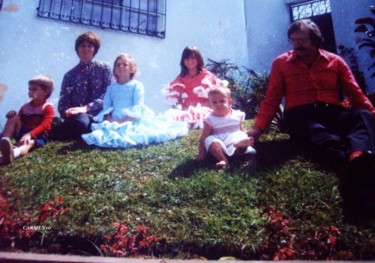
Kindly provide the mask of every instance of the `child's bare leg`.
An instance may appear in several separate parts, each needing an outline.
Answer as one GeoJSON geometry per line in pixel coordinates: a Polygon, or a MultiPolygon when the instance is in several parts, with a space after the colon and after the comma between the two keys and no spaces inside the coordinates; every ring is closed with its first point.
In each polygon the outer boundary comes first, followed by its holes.
{"type": "Polygon", "coordinates": [[[237,142],[233,145],[236,149],[242,149],[247,150],[245,149],[249,146],[253,146],[254,142],[254,139],[252,137],[248,137],[248,138],[243,139],[237,142]]]}
{"type": "Polygon", "coordinates": [[[248,137],[248,138],[243,139],[239,141],[233,145],[236,149],[235,151],[235,155],[241,155],[245,153],[249,146],[253,146],[254,144],[254,139],[252,137],[248,137]]]}
{"type": "Polygon", "coordinates": [[[216,168],[221,169],[221,168],[225,168],[228,164],[228,161],[222,149],[220,144],[216,142],[213,142],[209,147],[208,151],[209,151],[210,154],[214,156],[214,158],[218,161],[216,164],[216,168]]]}
{"type": "Polygon", "coordinates": [[[11,138],[19,131],[20,127],[20,120],[18,116],[14,116],[12,117],[7,119],[4,129],[1,135],[2,139],[4,137],[11,138]]]}

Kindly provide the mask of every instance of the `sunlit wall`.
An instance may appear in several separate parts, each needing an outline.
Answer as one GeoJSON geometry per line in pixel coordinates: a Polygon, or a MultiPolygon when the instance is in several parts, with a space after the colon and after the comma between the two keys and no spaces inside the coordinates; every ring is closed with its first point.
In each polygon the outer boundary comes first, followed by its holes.
{"type": "Polygon", "coordinates": [[[39,18],[36,12],[39,0],[4,0],[3,8],[0,12],[0,92],[0,125],[5,126],[5,113],[11,109],[19,109],[21,105],[27,101],[27,83],[29,79],[38,74],[47,74],[54,78],[56,87],[51,100],[56,106],[64,73],[77,64],[78,60],[74,48],[74,41],[79,34],[88,31],[94,31],[101,37],[102,45],[95,59],[112,63],[118,53],[125,52],[129,53],[136,58],[141,73],[138,78],[144,83],[146,91],[145,103],[157,112],[164,111],[168,106],[161,95],[160,90],[180,72],[179,61],[183,48],[188,45],[196,45],[201,51],[206,61],[210,58],[215,60],[230,59],[238,65],[246,65],[248,61],[243,0],[187,0],[181,1],[167,0],[166,38],[162,39],[82,25],[39,18]]]}
{"type": "MultiPolygon", "coordinates": [[[[260,72],[268,72],[273,59],[279,54],[289,49],[286,33],[290,20],[288,3],[304,2],[300,0],[225,0],[167,0],[166,39],[161,39],[94,27],[38,18],[36,14],[38,0],[3,0],[3,8],[0,12],[0,126],[4,125],[6,112],[11,109],[17,109],[27,101],[27,80],[38,74],[47,74],[54,78],[56,88],[51,99],[56,106],[63,74],[78,63],[78,59],[74,50],[74,42],[78,34],[91,30],[97,32],[102,40],[102,47],[95,59],[111,63],[119,52],[128,52],[136,58],[141,73],[138,78],[146,85],[146,104],[157,112],[164,111],[168,107],[159,91],[179,73],[179,62],[182,49],[188,45],[195,45],[200,48],[206,61],[210,58],[216,60],[228,59],[240,66],[245,66],[260,72]]],[[[369,5],[374,4],[373,0],[331,0],[332,17],[337,45],[342,45],[355,48],[359,63],[360,70],[364,72],[369,92],[375,92],[375,78],[371,78],[367,67],[374,61],[370,59],[368,49],[359,50],[356,41],[358,34],[354,32],[356,18],[370,16],[369,5]]]]}

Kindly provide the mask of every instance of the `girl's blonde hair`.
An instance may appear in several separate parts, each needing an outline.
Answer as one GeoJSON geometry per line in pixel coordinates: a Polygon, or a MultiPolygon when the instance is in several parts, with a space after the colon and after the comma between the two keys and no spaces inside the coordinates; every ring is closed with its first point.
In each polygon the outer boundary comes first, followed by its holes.
{"type": "Polygon", "coordinates": [[[117,78],[115,71],[116,65],[119,59],[123,59],[127,61],[130,65],[133,72],[131,73],[130,78],[133,79],[134,77],[138,72],[138,70],[136,62],[134,58],[128,54],[124,53],[123,53],[119,55],[115,58],[113,69],[113,74],[116,80],[118,80],[118,76],[117,78]]]}
{"type": "Polygon", "coordinates": [[[208,99],[211,95],[217,94],[221,94],[228,98],[229,99],[231,99],[231,91],[228,87],[224,86],[217,86],[210,88],[207,95],[208,95],[208,99]]]}

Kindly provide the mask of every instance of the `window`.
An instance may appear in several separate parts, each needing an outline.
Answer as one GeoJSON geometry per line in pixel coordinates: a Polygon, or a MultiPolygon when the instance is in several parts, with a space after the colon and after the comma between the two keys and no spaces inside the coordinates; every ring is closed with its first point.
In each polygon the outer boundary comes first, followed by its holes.
{"type": "Polygon", "coordinates": [[[320,15],[331,13],[330,2],[330,0],[316,0],[314,1],[310,1],[299,4],[291,5],[292,22],[293,21],[301,19],[305,19],[320,15]]]}
{"type": "Polygon", "coordinates": [[[39,0],[38,15],[40,17],[70,22],[74,23],[78,23],[105,28],[151,36],[165,38],[166,0],[39,0]]]}

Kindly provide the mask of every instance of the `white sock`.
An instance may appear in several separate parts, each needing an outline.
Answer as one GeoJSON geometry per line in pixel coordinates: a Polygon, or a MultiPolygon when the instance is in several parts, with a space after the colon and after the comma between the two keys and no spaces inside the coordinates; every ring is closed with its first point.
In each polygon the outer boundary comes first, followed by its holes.
{"type": "Polygon", "coordinates": [[[15,159],[19,157],[20,156],[20,152],[21,152],[19,147],[13,149],[13,154],[15,159]]]}

